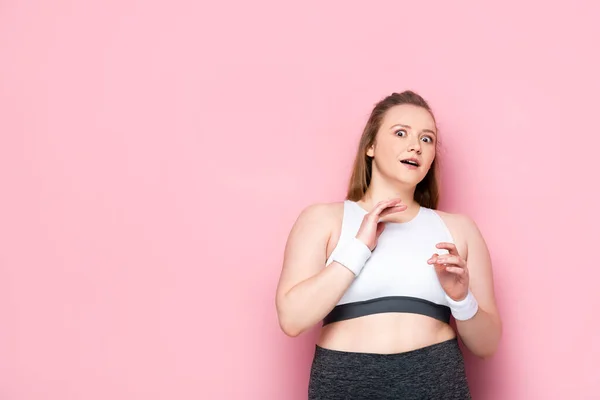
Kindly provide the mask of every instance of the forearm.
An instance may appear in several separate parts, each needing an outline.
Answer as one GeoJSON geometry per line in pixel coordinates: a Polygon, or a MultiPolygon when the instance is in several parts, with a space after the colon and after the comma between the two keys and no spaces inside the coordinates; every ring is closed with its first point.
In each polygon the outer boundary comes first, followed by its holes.
{"type": "Polygon", "coordinates": [[[456,324],[458,332],[465,346],[475,355],[482,358],[487,358],[492,356],[495,352],[499,343],[502,332],[502,326],[500,320],[493,315],[480,308],[472,318],[465,320],[457,320],[456,324]]]}
{"type": "Polygon", "coordinates": [[[333,262],[314,276],[299,283],[282,296],[278,304],[278,309],[280,324],[284,332],[290,336],[297,336],[323,319],[335,306],[355,278],[354,274],[348,269],[337,262],[333,262]]]}

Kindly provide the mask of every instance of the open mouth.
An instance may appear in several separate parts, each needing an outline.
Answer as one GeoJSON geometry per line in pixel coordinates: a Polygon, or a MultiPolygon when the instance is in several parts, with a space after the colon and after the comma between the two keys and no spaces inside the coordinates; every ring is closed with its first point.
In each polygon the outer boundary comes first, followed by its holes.
{"type": "Polygon", "coordinates": [[[408,165],[414,166],[415,167],[419,167],[419,163],[416,161],[411,159],[407,159],[405,160],[401,160],[401,163],[408,165]]]}

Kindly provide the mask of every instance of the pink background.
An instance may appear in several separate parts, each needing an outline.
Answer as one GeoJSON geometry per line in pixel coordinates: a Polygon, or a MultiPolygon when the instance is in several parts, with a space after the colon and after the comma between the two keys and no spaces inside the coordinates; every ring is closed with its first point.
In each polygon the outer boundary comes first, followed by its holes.
{"type": "Polygon", "coordinates": [[[0,396],[5,400],[133,399],[305,399],[315,331],[291,340],[278,329],[273,299],[287,234],[300,209],[312,202],[342,200],[357,139],[372,105],[387,94],[409,88],[422,92],[437,112],[443,143],[443,209],[469,214],[477,221],[488,242],[495,264],[497,295],[506,330],[496,357],[484,362],[466,358],[475,399],[597,399],[600,350],[598,326],[597,198],[598,96],[600,91],[598,46],[600,5],[592,1],[520,2],[385,2],[366,7],[363,2],[262,2],[104,1],[4,1],[0,5],[0,396]]]}

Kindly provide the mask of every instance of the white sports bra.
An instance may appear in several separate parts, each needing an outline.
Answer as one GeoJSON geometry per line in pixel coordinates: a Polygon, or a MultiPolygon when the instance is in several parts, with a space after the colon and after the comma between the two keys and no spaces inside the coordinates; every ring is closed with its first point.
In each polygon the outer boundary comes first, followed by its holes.
{"type": "MultiPolygon", "coordinates": [[[[376,247],[359,274],[330,313],[324,318],[323,325],[343,320],[379,313],[393,312],[416,313],[428,316],[449,323],[451,312],[433,266],[426,262],[434,253],[447,254],[448,250],[435,248],[438,242],[454,242],[451,233],[437,212],[430,208],[420,207],[418,214],[411,220],[404,223],[389,222],[380,236],[376,247]]],[[[327,261],[330,265],[339,247],[355,236],[367,211],[353,201],[345,200],[344,211],[340,237],[338,243],[327,261]]]]}

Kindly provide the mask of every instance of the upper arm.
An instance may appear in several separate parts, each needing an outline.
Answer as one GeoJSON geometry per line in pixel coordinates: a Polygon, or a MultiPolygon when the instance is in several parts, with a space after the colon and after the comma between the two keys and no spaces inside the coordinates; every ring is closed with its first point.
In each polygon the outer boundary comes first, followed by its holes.
{"type": "Polygon", "coordinates": [[[499,319],[495,296],[492,263],[488,247],[478,227],[474,221],[468,217],[463,216],[461,224],[467,245],[466,261],[469,274],[470,289],[477,300],[480,307],[488,313],[499,319]]]}
{"type": "Polygon", "coordinates": [[[291,230],[286,243],[282,268],[277,291],[278,300],[288,292],[292,287],[316,274],[325,266],[327,255],[327,247],[332,229],[332,204],[316,204],[307,207],[300,213],[291,230]]]}

